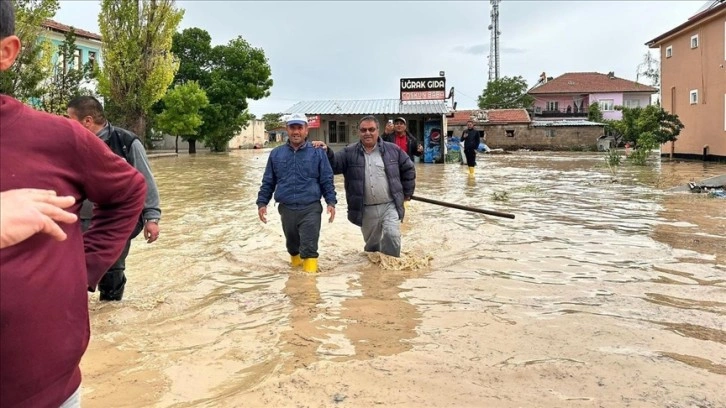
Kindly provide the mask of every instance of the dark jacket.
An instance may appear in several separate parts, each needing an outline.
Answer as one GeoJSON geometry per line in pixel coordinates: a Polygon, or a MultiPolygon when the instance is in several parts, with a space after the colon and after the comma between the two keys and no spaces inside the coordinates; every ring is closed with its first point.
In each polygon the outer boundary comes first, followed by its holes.
{"type": "MultiPolygon", "coordinates": [[[[422,154],[417,151],[419,143],[417,139],[407,130],[407,145],[408,147],[406,151],[410,158],[413,158],[413,156],[419,156],[422,154]]],[[[396,144],[395,140],[396,138],[396,132],[386,135],[385,133],[382,137],[383,140],[390,143],[396,144]]]]}
{"type": "Polygon", "coordinates": [[[293,209],[300,209],[317,202],[323,197],[328,205],[333,206],[337,203],[335,190],[333,182],[333,174],[330,164],[322,150],[314,148],[310,143],[306,141],[296,152],[289,142],[272,150],[269,157],[256,203],[260,207],[267,206],[273,195],[276,201],[293,209]]]}
{"type": "Polygon", "coordinates": [[[481,132],[475,129],[465,129],[462,134],[462,138],[464,142],[464,150],[477,150],[481,141],[481,132]]]}
{"type": "MultiPolygon", "coordinates": [[[[365,199],[365,155],[363,145],[360,142],[347,146],[335,154],[328,146],[327,154],[335,174],[343,174],[348,210],[348,220],[356,225],[361,226],[365,199]]],[[[416,173],[414,165],[408,155],[392,143],[386,142],[379,138],[378,147],[382,154],[390,192],[394,200],[400,220],[403,220],[405,211],[403,204],[404,198],[409,198],[414,194],[416,173]]]]}

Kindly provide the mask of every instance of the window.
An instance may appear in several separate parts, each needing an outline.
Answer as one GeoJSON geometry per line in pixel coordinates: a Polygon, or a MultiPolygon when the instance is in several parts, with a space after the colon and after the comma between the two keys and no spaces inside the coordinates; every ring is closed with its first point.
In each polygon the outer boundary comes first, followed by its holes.
{"type": "Polygon", "coordinates": [[[64,55],[60,52],[59,51],[55,69],[59,75],[60,74],[62,68],[62,72],[64,75],[67,71],[67,66],[64,55]]]}
{"type": "Polygon", "coordinates": [[[556,101],[548,101],[546,105],[546,110],[549,111],[558,111],[558,102],[556,101]]]}
{"type": "Polygon", "coordinates": [[[507,129],[506,131],[505,129],[506,137],[514,137],[514,135],[515,131],[512,129],[507,129]]]}
{"type": "Polygon", "coordinates": [[[698,48],[699,44],[699,38],[698,34],[691,36],[690,44],[690,48],[693,49],[698,48]]]}
{"type": "Polygon", "coordinates": [[[698,90],[691,90],[689,100],[690,98],[690,103],[691,105],[696,104],[698,104],[698,90]]]}
{"type": "Polygon", "coordinates": [[[554,137],[555,135],[555,129],[545,129],[545,136],[548,137],[554,137]]]}
{"type": "Polygon", "coordinates": [[[668,46],[665,51],[665,54],[666,58],[671,58],[673,53],[672,50],[672,46],[668,46]]]}
{"type": "Polygon", "coordinates": [[[599,106],[602,112],[603,111],[613,111],[614,109],[614,100],[612,99],[602,99],[600,100],[599,101],[599,106]]]}
{"type": "Polygon", "coordinates": [[[73,69],[78,70],[81,68],[81,51],[80,49],[76,49],[74,52],[73,69]]]}
{"type": "Polygon", "coordinates": [[[640,107],[640,100],[634,99],[636,100],[624,100],[624,107],[629,108],[633,108],[640,107]]]}
{"type": "Polygon", "coordinates": [[[347,139],[347,127],[345,122],[338,122],[338,129],[337,133],[338,139],[338,143],[346,143],[347,139]]]}
{"type": "Polygon", "coordinates": [[[328,143],[346,143],[347,137],[347,128],[345,122],[333,121],[328,121],[328,125],[329,137],[328,143]]]}
{"type": "Polygon", "coordinates": [[[92,51],[89,51],[88,54],[89,64],[92,69],[95,68],[96,58],[96,52],[92,51]]]}
{"type": "Polygon", "coordinates": [[[330,121],[328,122],[329,128],[329,138],[328,143],[338,143],[337,132],[337,122],[335,121],[330,121]]]}

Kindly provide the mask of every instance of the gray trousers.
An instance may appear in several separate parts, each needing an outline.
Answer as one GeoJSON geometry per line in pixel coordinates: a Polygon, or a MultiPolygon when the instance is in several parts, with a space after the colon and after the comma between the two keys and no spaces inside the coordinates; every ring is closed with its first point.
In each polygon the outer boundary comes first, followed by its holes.
{"type": "Polygon", "coordinates": [[[370,252],[380,252],[390,256],[400,257],[401,247],[401,241],[400,222],[397,210],[394,202],[384,204],[365,206],[363,211],[362,226],[362,232],[365,242],[365,251],[370,252]]]}
{"type": "Polygon", "coordinates": [[[281,217],[283,230],[286,240],[286,246],[288,253],[292,256],[299,254],[301,258],[305,259],[310,258],[318,258],[318,243],[320,234],[322,213],[323,210],[321,202],[317,202],[298,210],[291,209],[283,204],[278,205],[278,210],[281,217]]]}

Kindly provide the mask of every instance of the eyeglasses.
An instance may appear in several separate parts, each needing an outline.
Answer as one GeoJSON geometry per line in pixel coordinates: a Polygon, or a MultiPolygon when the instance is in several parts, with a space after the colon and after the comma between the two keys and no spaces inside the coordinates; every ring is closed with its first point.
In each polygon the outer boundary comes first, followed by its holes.
{"type": "Polygon", "coordinates": [[[360,133],[366,133],[366,131],[370,133],[373,133],[378,130],[377,129],[376,127],[371,127],[367,128],[359,128],[360,133]]]}

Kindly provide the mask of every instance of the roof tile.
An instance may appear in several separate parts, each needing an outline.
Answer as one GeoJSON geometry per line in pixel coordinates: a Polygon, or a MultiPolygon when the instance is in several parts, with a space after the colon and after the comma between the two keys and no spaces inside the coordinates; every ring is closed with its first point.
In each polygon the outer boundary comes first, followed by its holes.
{"type": "Polygon", "coordinates": [[[543,84],[530,89],[529,94],[551,94],[574,93],[604,93],[637,92],[655,93],[659,90],[653,87],[628,80],[595,72],[575,72],[571,73],[566,73],[543,84]]]}

